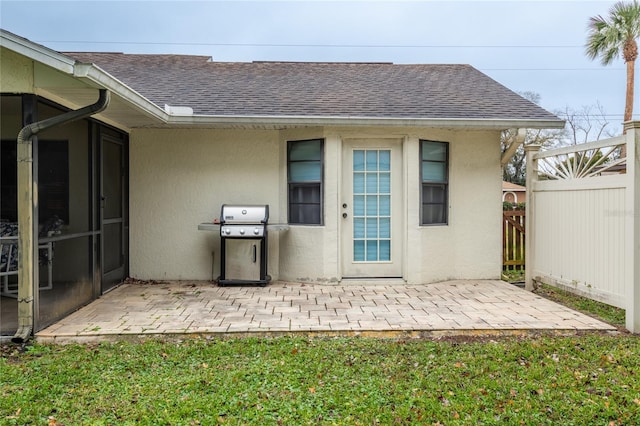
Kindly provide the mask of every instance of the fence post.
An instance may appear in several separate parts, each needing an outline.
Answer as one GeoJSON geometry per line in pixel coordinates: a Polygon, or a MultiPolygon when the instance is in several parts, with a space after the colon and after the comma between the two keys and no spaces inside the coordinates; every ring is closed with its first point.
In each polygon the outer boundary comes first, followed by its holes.
{"type": "Polygon", "coordinates": [[[534,259],[535,241],[534,237],[535,231],[533,226],[535,213],[534,206],[534,186],[537,179],[537,161],[534,157],[541,150],[541,145],[532,144],[524,146],[526,157],[526,190],[525,219],[525,228],[526,232],[525,241],[525,289],[529,291],[533,291],[533,273],[535,258],[534,259]]]}
{"type": "Polygon", "coordinates": [[[627,257],[625,261],[627,271],[625,276],[628,299],[626,310],[626,328],[633,333],[640,333],[640,142],[640,121],[625,123],[626,137],[627,173],[628,177],[626,193],[627,206],[625,213],[627,217],[627,233],[630,237],[625,250],[627,257]]]}

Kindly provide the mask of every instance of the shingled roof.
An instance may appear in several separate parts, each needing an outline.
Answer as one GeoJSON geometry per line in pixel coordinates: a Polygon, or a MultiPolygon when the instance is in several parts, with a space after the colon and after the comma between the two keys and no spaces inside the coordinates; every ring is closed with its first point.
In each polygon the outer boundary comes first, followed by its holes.
{"type": "Polygon", "coordinates": [[[333,63],[269,62],[233,63],[212,61],[208,56],[105,53],[64,53],[78,61],[95,64],[161,108],[165,105],[191,107],[196,115],[218,116],[313,117],[360,117],[367,118],[523,120],[560,121],[557,117],[535,104],[523,98],[469,65],[396,64],[386,63],[333,63]]]}

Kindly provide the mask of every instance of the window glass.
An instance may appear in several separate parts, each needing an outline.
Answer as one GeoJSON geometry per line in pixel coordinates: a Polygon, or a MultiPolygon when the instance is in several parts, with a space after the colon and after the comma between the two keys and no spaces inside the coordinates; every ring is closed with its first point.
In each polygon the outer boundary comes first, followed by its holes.
{"type": "Polygon", "coordinates": [[[422,159],[425,160],[435,161],[439,161],[443,162],[446,161],[447,151],[446,143],[437,142],[423,141],[422,159]]]}
{"type": "Polygon", "coordinates": [[[290,143],[289,158],[290,161],[310,161],[308,160],[321,161],[321,140],[311,140],[309,141],[299,141],[290,143]]]}
{"type": "Polygon", "coordinates": [[[322,169],[323,145],[323,140],[308,140],[304,141],[288,141],[287,173],[288,179],[289,197],[288,201],[289,223],[294,224],[321,224],[322,218],[322,189],[323,173],[322,169]]]}
{"type": "Polygon", "coordinates": [[[289,177],[290,181],[295,182],[321,181],[321,164],[318,162],[300,162],[298,163],[291,163],[289,170],[289,177]]]}
{"type": "Polygon", "coordinates": [[[444,163],[423,162],[422,167],[422,175],[423,181],[432,181],[441,182],[446,180],[446,164],[444,163]]]}
{"type": "Polygon", "coordinates": [[[421,143],[421,182],[422,186],[421,195],[421,225],[443,224],[447,224],[448,219],[447,215],[448,211],[448,190],[449,146],[447,142],[423,141],[421,143]]]}

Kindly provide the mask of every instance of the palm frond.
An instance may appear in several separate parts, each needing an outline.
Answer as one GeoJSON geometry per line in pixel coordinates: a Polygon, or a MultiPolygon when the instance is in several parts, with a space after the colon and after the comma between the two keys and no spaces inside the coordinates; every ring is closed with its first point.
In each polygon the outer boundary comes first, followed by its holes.
{"type": "Polygon", "coordinates": [[[636,39],[640,37],[640,3],[636,0],[630,2],[620,1],[614,4],[610,10],[607,18],[600,16],[590,17],[587,28],[588,32],[585,48],[586,55],[593,60],[599,58],[603,65],[608,65],[618,58],[622,56],[625,42],[630,39],[636,39]]]}

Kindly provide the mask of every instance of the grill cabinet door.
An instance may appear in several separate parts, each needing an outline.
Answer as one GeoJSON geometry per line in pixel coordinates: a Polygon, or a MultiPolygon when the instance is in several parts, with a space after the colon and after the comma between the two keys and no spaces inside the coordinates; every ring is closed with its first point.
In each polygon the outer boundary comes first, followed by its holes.
{"type": "Polygon", "coordinates": [[[260,264],[261,240],[239,239],[225,239],[225,245],[226,256],[225,263],[225,275],[224,279],[229,280],[239,280],[256,281],[261,279],[260,274],[260,264]]]}

